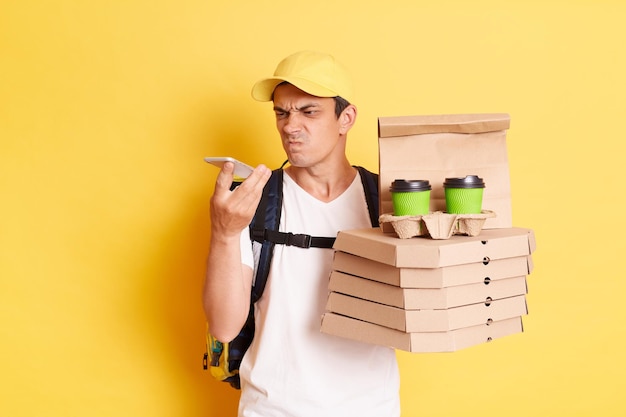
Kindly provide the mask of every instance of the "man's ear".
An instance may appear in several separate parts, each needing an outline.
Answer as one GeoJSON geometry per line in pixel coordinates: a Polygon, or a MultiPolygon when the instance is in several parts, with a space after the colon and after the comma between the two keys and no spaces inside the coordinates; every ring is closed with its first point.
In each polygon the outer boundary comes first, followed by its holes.
{"type": "Polygon", "coordinates": [[[350,104],[342,112],[339,117],[340,129],[340,133],[346,135],[351,128],[354,124],[356,120],[357,114],[357,109],[354,105],[350,104]]]}

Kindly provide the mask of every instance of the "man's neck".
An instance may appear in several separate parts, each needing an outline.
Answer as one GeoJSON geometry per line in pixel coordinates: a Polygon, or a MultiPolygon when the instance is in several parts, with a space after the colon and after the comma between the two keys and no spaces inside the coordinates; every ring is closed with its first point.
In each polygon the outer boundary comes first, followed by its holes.
{"type": "Polygon", "coordinates": [[[317,199],[324,202],[328,202],[332,201],[341,195],[353,182],[357,172],[346,159],[346,163],[332,169],[324,169],[306,168],[290,166],[284,170],[299,186],[312,196],[317,199]]]}

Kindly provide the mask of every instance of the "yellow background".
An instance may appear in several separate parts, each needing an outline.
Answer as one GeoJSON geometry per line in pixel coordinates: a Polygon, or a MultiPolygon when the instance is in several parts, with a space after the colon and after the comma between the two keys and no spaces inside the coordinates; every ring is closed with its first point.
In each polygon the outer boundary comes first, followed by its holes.
{"type": "Polygon", "coordinates": [[[202,156],[230,154],[254,165],[262,162],[276,168],[283,160],[269,104],[253,102],[248,93],[253,82],[273,71],[278,59],[301,48],[332,52],[352,70],[358,89],[359,119],[348,140],[352,162],[377,170],[377,117],[419,114],[509,112],[512,122],[508,137],[515,225],[535,229],[538,247],[529,279],[529,315],[523,320],[526,332],[450,354],[398,354],[401,363],[403,416],[624,416],[623,377],[626,372],[624,245],[622,227],[624,176],[625,56],[624,51],[626,3],[602,0],[419,1],[322,0],[310,3],[288,1],[112,0],[3,0],[0,4],[0,370],[0,416],[222,416],[235,414],[238,393],[201,371],[205,324],[199,301],[209,229],[208,204],[217,171],[202,161],[202,156]]]}

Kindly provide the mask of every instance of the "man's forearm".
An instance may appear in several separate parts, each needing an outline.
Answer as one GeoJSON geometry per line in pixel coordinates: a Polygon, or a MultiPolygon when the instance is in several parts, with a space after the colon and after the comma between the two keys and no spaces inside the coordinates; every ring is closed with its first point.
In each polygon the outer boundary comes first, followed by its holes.
{"type": "Polygon", "coordinates": [[[227,342],[236,337],[246,320],[249,309],[252,277],[253,271],[249,266],[242,264],[241,260],[239,239],[228,239],[212,238],[207,264],[207,270],[203,295],[203,303],[211,334],[220,341],[227,342]]]}

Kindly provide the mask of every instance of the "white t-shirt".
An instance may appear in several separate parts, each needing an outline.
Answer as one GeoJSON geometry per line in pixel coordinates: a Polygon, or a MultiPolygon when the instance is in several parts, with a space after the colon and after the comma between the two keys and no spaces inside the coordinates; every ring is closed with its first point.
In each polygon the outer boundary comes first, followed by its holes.
{"type": "MultiPolygon", "coordinates": [[[[255,304],[256,336],[241,365],[240,373],[242,388],[239,410],[239,417],[396,417],[400,415],[398,367],[394,350],[321,333],[320,325],[328,295],[328,281],[332,263],[333,249],[304,248],[276,244],[267,283],[262,298],[255,304]]],[[[285,173],[283,183],[283,206],[279,231],[332,237],[336,236],[337,231],[371,226],[363,189],[359,175],[341,196],[328,203],[317,200],[302,189],[285,173]]],[[[242,246],[244,262],[249,263],[253,256],[248,239],[242,246]]]]}

